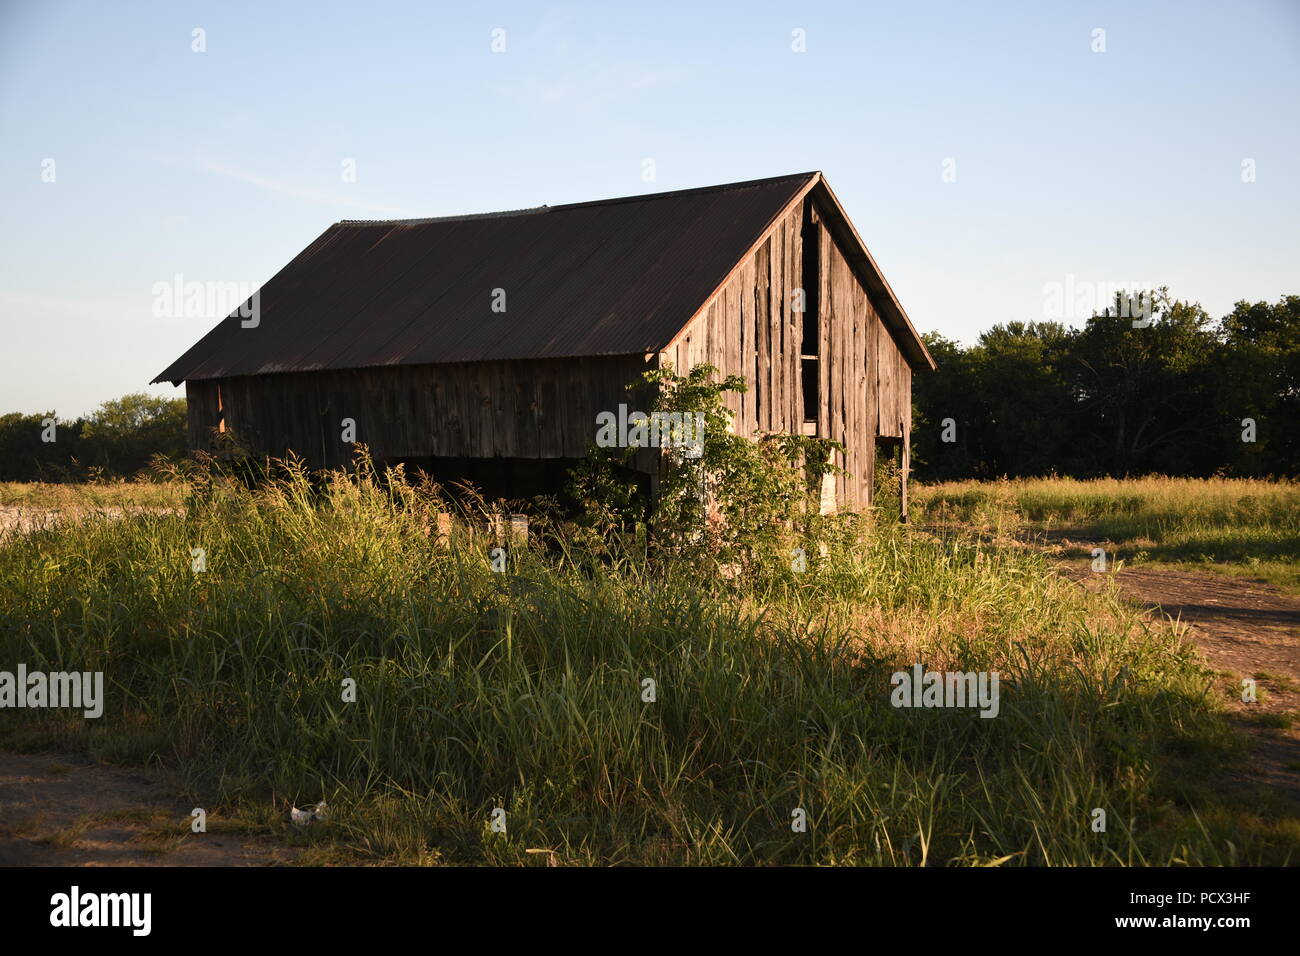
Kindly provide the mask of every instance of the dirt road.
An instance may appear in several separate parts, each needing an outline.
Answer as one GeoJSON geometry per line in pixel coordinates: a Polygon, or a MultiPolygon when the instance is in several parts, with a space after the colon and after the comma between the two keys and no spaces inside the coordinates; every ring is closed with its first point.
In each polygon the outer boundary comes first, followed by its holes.
{"type": "Polygon", "coordinates": [[[302,850],[278,845],[268,837],[253,837],[224,829],[219,818],[208,817],[208,833],[191,833],[193,806],[182,801],[162,774],[111,767],[73,756],[0,753],[0,866],[239,866],[290,863],[302,850]]]}
{"type": "Polygon", "coordinates": [[[1187,635],[1214,669],[1225,675],[1223,694],[1238,726],[1251,737],[1251,757],[1241,764],[1241,780],[1265,786],[1300,806],[1300,676],[1300,600],[1264,582],[1212,573],[1145,565],[1133,568],[1111,561],[1106,572],[1092,571],[1093,547],[1106,547],[1108,556],[1115,554],[1111,546],[1062,538],[1046,545],[1062,573],[1095,591],[1115,586],[1126,599],[1188,625],[1187,635]],[[1258,697],[1252,704],[1241,700],[1242,680],[1254,680],[1258,697]]]}

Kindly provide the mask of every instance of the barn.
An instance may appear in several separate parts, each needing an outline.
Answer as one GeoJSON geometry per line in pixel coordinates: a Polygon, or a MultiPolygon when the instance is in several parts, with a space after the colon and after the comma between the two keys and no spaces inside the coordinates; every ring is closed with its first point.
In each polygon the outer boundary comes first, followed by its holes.
{"type": "MultiPolygon", "coordinates": [[[[489,492],[517,497],[554,490],[594,442],[597,417],[628,401],[626,385],[667,362],[681,372],[704,362],[747,379],[750,391],[729,397],[738,434],[807,433],[840,441],[848,450],[834,492],[834,505],[853,509],[871,504],[874,463],[881,453],[909,461],[912,373],[935,368],[926,347],[821,172],[701,188],[478,215],[335,223],[262,287],[255,302],[224,320],[153,380],[186,385],[191,447],[209,449],[226,433],[257,456],[297,454],[312,468],[346,466],[361,442],[378,463],[417,465],[444,479],[471,479],[489,492]]],[[[656,463],[640,458],[651,488],[656,463]]]]}

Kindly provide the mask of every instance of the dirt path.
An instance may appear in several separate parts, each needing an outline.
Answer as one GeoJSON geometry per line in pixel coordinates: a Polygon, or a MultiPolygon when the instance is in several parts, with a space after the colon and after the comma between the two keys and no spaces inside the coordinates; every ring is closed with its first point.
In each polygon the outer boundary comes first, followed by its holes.
{"type": "MultiPolygon", "coordinates": [[[[34,755],[0,752],[0,866],[236,866],[292,863],[303,849],[285,846],[268,837],[251,836],[217,817],[208,816],[206,833],[191,832],[193,806],[184,802],[163,774],[108,766],[71,755],[34,755]]],[[[0,540],[8,531],[23,533],[83,516],[90,510],[0,506],[0,540]]],[[[107,506],[92,510],[113,519],[129,514],[165,514],[175,509],[138,506],[107,506]]]]}
{"type": "Polygon", "coordinates": [[[1248,579],[1148,565],[1115,569],[1112,546],[1062,537],[1045,545],[1063,574],[1096,591],[1115,586],[1124,597],[1148,609],[1189,625],[1187,634],[1215,670],[1224,674],[1223,695],[1239,727],[1250,736],[1252,748],[1240,771],[1241,781],[1265,786],[1300,807],[1300,723],[1300,601],[1265,583],[1248,579]],[[1110,567],[1105,574],[1091,570],[1093,548],[1106,547],[1110,567]],[[1258,700],[1250,704],[1240,700],[1242,679],[1255,680],[1258,700]]]}
{"type": "Polygon", "coordinates": [[[173,513],[178,509],[137,505],[65,508],[0,505],[0,538],[7,532],[27,533],[31,531],[54,527],[63,522],[80,519],[90,515],[97,515],[116,520],[128,515],[173,513]]]}
{"type": "Polygon", "coordinates": [[[160,774],[111,767],[73,756],[0,753],[0,866],[241,866],[291,863],[302,850],[275,844],[271,839],[228,831],[210,815],[206,834],[191,833],[191,806],[181,800],[160,774]]]}

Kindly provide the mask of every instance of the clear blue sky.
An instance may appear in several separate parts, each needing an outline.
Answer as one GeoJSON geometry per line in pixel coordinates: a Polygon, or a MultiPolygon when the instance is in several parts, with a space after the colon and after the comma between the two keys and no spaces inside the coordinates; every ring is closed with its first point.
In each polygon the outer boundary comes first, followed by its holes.
{"type": "Polygon", "coordinates": [[[447,4],[404,2],[0,2],[0,411],[79,413],[145,384],[220,318],[154,318],[152,286],[173,279],[261,284],[337,219],[448,215],[668,190],[819,169],[825,172],[918,328],[969,342],[995,321],[1043,318],[1045,283],[1152,281],[1221,315],[1234,303],[1300,291],[1300,2],[805,3],[447,4]],[[493,28],[505,29],[506,52],[491,52],[493,28]],[[191,51],[195,27],[206,30],[206,53],[191,51]],[[1254,159],[1257,181],[1243,184],[1240,164],[1254,159]],[[794,29],[806,31],[806,53],[791,51],[794,29]],[[342,163],[356,160],[356,183],[342,182],[342,163]],[[656,182],[641,179],[645,158],[655,160],[656,182]],[[1095,28],[1105,29],[1105,53],[1093,53],[1095,28]],[[943,182],[942,163],[955,159],[956,181],[943,182]],[[54,159],[55,182],[41,181],[45,159],[54,159]]]}

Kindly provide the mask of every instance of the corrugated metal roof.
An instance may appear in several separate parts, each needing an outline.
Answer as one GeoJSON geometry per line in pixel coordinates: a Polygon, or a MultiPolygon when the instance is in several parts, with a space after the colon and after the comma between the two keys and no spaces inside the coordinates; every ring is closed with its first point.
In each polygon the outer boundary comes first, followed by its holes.
{"type": "Polygon", "coordinates": [[[802,174],[714,187],[482,215],[395,221],[345,221],[333,225],[261,288],[258,327],[244,329],[237,314],[225,319],[154,380],[171,382],[269,373],[391,365],[650,353],[665,348],[788,204],[818,173],[802,174]],[[506,311],[492,311],[493,289],[505,289],[506,311]]]}

